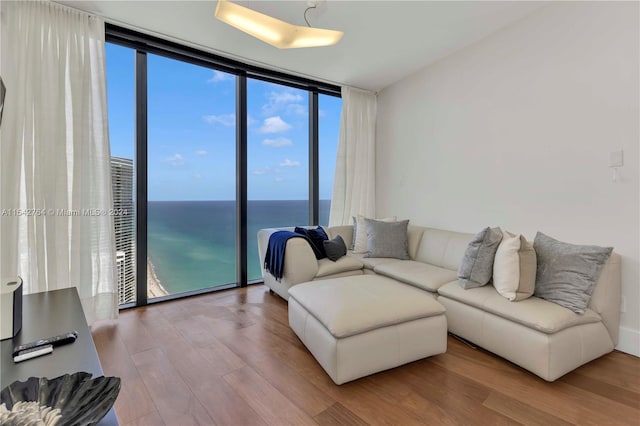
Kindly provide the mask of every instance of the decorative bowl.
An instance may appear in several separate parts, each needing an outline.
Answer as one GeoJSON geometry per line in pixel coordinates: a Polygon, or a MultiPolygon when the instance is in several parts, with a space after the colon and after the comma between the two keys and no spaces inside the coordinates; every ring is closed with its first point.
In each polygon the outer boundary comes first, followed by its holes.
{"type": "Polygon", "coordinates": [[[26,424],[14,413],[6,414],[13,409],[15,404],[23,412],[31,410],[26,406],[38,407],[34,404],[23,404],[29,401],[38,403],[40,414],[49,420],[42,424],[51,425],[95,425],[105,416],[114,404],[121,387],[121,379],[117,377],[97,377],[92,379],[90,373],[79,372],[50,379],[43,377],[30,377],[26,382],[16,381],[3,389],[0,394],[0,403],[6,405],[6,411],[0,404],[0,424],[26,424]]]}

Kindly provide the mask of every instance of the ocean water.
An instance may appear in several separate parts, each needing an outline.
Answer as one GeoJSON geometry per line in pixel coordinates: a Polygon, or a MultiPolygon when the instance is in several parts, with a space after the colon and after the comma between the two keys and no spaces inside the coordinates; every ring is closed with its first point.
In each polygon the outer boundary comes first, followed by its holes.
{"type": "MultiPolygon", "coordinates": [[[[236,201],[149,201],[148,206],[148,256],[154,266],[155,274],[162,285],[170,294],[223,285],[236,282],[236,201]]],[[[308,200],[288,200],[286,201],[248,201],[247,233],[248,237],[248,281],[262,279],[257,246],[257,233],[259,229],[270,227],[293,226],[300,226],[308,224],[308,200]]],[[[330,200],[321,200],[319,205],[320,223],[326,225],[328,221],[330,200]]]]}

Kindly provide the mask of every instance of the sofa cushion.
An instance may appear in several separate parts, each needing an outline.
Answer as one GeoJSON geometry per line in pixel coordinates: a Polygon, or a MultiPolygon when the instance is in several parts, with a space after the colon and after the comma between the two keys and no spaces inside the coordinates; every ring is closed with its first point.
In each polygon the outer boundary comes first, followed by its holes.
{"type": "Polygon", "coordinates": [[[404,260],[409,260],[407,230],[409,220],[405,220],[391,223],[369,219],[365,219],[365,223],[367,235],[367,253],[364,257],[385,258],[394,258],[404,260]]]}
{"type": "Polygon", "coordinates": [[[416,260],[417,251],[420,245],[423,234],[426,228],[409,224],[407,231],[408,248],[409,256],[411,260],[416,260]]]}
{"type": "MultiPolygon", "coordinates": [[[[426,263],[452,270],[458,270],[467,247],[474,235],[472,234],[456,232],[432,228],[423,228],[423,232],[414,256],[411,252],[412,256],[412,260],[417,260],[426,263]]],[[[411,234],[410,236],[410,249],[411,251],[411,234]]]]}
{"type": "Polygon", "coordinates": [[[603,266],[607,261],[613,251],[613,247],[586,246],[566,243],[553,239],[538,231],[534,241],[534,246],[537,256],[537,274],[535,290],[536,296],[558,304],[578,313],[583,313],[587,307],[603,266]]]}
{"type": "Polygon", "coordinates": [[[491,279],[493,271],[493,266],[495,254],[502,238],[502,231],[498,228],[491,228],[487,227],[474,236],[467,248],[458,271],[458,276],[460,284],[463,288],[468,289],[483,286],[489,283],[491,279]]]}
{"type": "Polygon", "coordinates": [[[426,292],[384,277],[373,275],[358,276],[325,280],[321,283],[315,282],[303,283],[292,287],[289,291],[290,296],[319,321],[337,339],[363,333],[367,331],[418,319],[441,315],[445,312],[445,308],[426,292]]]}
{"type": "Polygon", "coordinates": [[[391,263],[396,262],[401,262],[400,260],[392,258],[373,258],[365,257],[366,253],[355,253],[351,251],[347,252],[347,256],[353,257],[359,260],[363,264],[364,268],[373,271],[376,266],[383,264],[391,263]]]}
{"type": "Polygon", "coordinates": [[[516,301],[523,300],[533,295],[535,286],[536,270],[536,255],[532,245],[521,235],[503,231],[503,238],[496,252],[493,268],[493,285],[499,294],[511,301],[516,301]]]}
{"type": "Polygon", "coordinates": [[[594,311],[587,309],[584,315],[579,315],[561,306],[536,297],[532,297],[513,304],[500,295],[492,285],[465,290],[460,287],[455,281],[444,285],[438,289],[438,294],[443,297],[447,297],[518,323],[547,334],[551,334],[570,327],[581,324],[600,322],[602,318],[594,311]]]}
{"type": "Polygon", "coordinates": [[[419,288],[433,292],[443,285],[452,281],[456,280],[456,271],[451,270],[416,261],[406,260],[408,261],[399,261],[391,263],[384,263],[376,266],[373,270],[377,273],[406,283],[419,288]]]}
{"type": "Polygon", "coordinates": [[[350,256],[344,256],[335,261],[326,258],[318,260],[318,271],[315,277],[322,277],[335,274],[351,271],[362,269],[364,265],[358,259],[350,256]]]}

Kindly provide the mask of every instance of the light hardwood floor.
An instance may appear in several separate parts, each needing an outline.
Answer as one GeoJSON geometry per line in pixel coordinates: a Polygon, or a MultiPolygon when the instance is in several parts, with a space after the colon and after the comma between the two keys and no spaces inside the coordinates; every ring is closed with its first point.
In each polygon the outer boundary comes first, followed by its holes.
{"type": "Polygon", "coordinates": [[[105,374],[122,377],[122,388],[115,407],[121,425],[302,425],[306,424],[481,425],[523,424],[534,425],[640,425],[640,359],[617,351],[592,362],[550,384],[534,375],[490,353],[470,347],[450,336],[446,353],[339,386],[334,384],[288,326],[286,302],[269,292],[265,286],[257,285],[124,311],[117,320],[93,324],[93,335],[105,374]]]}

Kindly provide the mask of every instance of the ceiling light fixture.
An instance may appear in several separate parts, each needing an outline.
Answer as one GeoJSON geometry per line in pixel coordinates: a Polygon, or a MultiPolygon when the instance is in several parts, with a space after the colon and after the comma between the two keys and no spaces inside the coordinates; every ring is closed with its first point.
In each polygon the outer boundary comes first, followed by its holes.
{"type": "Polygon", "coordinates": [[[308,1],[309,6],[303,14],[308,27],[294,25],[225,0],[219,0],[215,12],[215,17],[220,20],[246,33],[280,49],[326,46],[336,44],[342,37],[344,32],[310,27],[306,17],[307,10],[317,8],[317,1],[308,1]]]}

